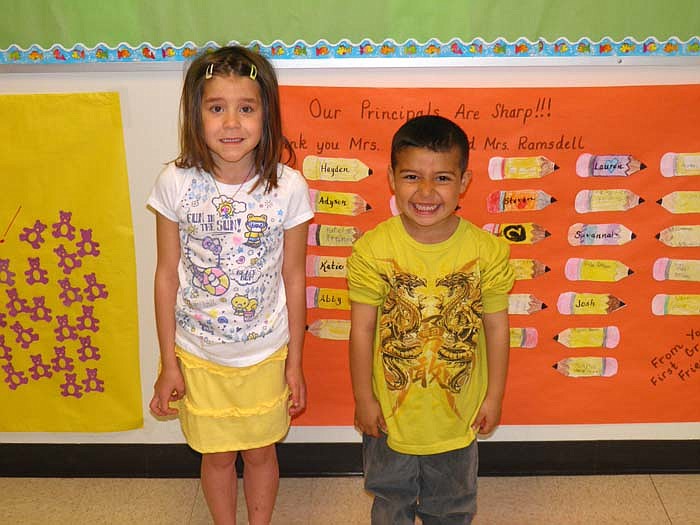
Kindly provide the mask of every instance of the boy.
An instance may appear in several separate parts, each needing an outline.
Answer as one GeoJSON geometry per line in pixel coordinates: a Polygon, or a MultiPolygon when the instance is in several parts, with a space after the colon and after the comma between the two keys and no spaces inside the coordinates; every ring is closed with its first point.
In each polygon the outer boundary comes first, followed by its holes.
{"type": "Polygon", "coordinates": [[[355,425],[363,434],[365,488],[375,496],[372,512],[372,525],[413,525],[417,513],[425,524],[470,524],[476,509],[477,448],[476,432],[489,433],[499,422],[510,348],[506,297],[515,279],[508,263],[509,247],[502,241],[454,214],[460,197],[469,184],[467,135],[454,123],[439,116],[420,116],[405,123],[393,136],[389,180],[400,214],[385,221],[356,241],[348,265],[348,280],[351,303],[350,369],[356,406],[355,425]]]}

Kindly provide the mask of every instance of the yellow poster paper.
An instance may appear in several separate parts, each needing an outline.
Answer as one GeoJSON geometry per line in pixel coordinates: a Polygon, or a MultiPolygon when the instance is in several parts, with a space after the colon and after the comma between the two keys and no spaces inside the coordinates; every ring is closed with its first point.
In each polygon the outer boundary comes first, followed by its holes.
{"type": "Polygon", "coordinates": [[[0,175],[3,189],[0,193],[0,421],[0,431],[91,432],[121,431],[141,427],[143,422],[139,366],[136,285],[134,244],[119,99],[117,93],[88,93],[82,94],[0,95],[0,175]]]}

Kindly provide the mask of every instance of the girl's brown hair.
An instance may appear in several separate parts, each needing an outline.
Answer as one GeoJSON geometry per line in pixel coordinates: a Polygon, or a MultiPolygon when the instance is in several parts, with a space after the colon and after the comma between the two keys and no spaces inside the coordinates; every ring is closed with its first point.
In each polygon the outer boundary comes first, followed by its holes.
{"type": "Polygon", "coordinates": [[[261,174],[253,189],[264,181],[266,193],[277,187],[277,163],[283,162],[293,166],[296,161],[294,151],[282,131],[278,83],[274,70],[269,62],[259,54],[240,46],[228,46],[202,55],[195,59],[188,68],[185,78],[180,103],[180,153],[174,164],[180,168],[196,168],[214,174],[215,163],[204,139],[201,108],[204,86],[208,76],[227,76],[232,74],[253,79],[259,85],[263,109],[263,127],[261,139],[255,151],[255,171],[261,174]],[[286,158],[282,158],[282,153],[286,151],[286,158]]]}

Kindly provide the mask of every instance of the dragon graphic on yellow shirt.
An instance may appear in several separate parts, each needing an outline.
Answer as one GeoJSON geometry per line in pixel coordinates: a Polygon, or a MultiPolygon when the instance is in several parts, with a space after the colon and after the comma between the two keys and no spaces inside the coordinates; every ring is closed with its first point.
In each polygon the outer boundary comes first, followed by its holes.
{"type": "Polygon", "coordinates": [[[428,280],[402,271],[392,262],[394,273],[382,277],[388,282],[390,290],[381,310],[379,333],[385,380],[390,391],[397,392],[394,411],[399,408],[412,386],[425,388],[436,382],[444,392],[451,408],[457,413],[455,398],[470,377],[479,333],[482,305],[477,274],[474,269],[476,262],[472,261],[460,269],[429,282],[428,280]]]}

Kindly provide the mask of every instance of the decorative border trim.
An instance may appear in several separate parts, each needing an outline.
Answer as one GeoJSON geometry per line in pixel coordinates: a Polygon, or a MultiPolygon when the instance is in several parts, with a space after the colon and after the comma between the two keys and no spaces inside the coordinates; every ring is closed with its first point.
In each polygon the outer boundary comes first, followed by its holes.
{"type": "MultiPolygon", "coordinates": [[[[700,451],[700,440],[624,440],[612,441],[479,442],[479,476],[655,474],[700,474],[700,466],[696,460],[700,451]]],[[[38,444],[0,444],[0,471],[4,477],[106,477],[195,478],[199,476],[200,455],[184,444],[38,444]]],[[[282,443],[277,446],[281,475],[287,477],[313,477],[362,475],[362,445],[358,443],[282,443]]]]}
{"type": "MultiPolygon", "coordinates": [[[[501,38],[489,43],[479,38],[466,42],[456,38],[446,43],[433,39],[423,44],[411,39],[399,44],[391,38],[378,43],[368,39],[355,43],[343,39],[334,45],[323,39],[311,44],[299,40],[290,45],[276,40],[268,46],[256,40],[246,46],[271,59],[287,61],[300,60],[333,60],[379,58],[426,58],[438,60],[442,58],[482,58],[583,57],[587,58],[610,57],[700,57],[700,36],[695,36],[684,42],[675,37],[662,41],[650,36],[641,42],[627,36],[623,41],[615,41],[607,37],[595,42],[587,38],[572,42],[562,37],[551,43],[542,38],[534,42],[521,38],[511,43],[501,38]]],[[[164,63],[183,62],[200,53],[219,48],[219,44],[211,41],[201,46],[189,41],[180,46],[167,42],[157,46],[145,42],[135,47],[123,42],[114,48],[102,43],[90,48],[79,43],[67,48],[57,43],[47,49],[35,44],[26,49],[13,44],[0,52],[0,65],[41,64],[148,63],[164,63]]],[[[227,44],[239,44],[235,40],[227,44]]]]}

